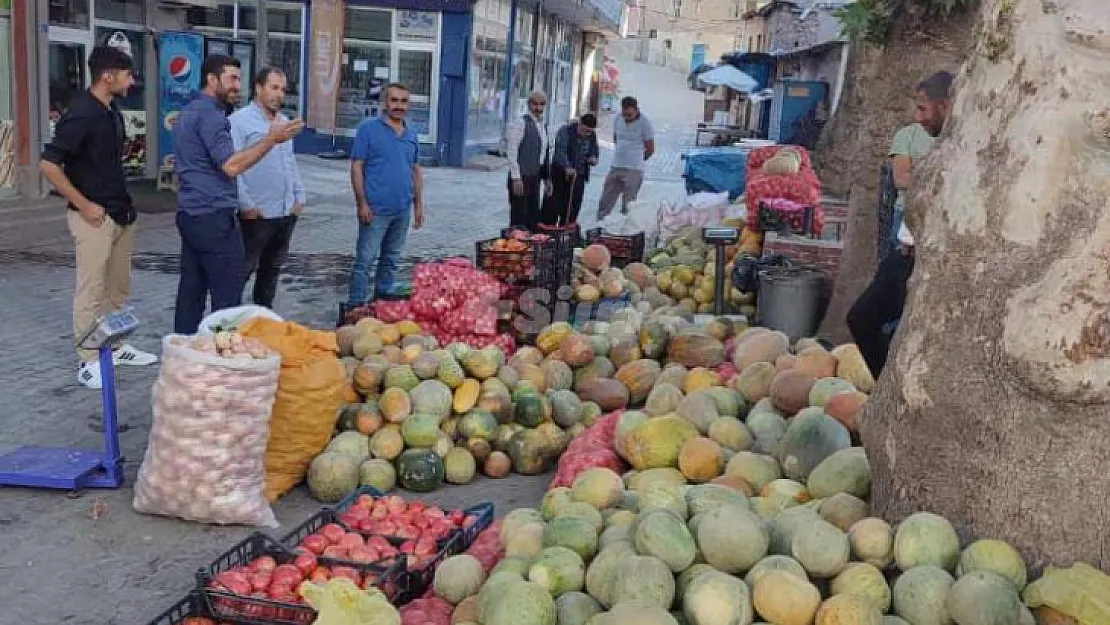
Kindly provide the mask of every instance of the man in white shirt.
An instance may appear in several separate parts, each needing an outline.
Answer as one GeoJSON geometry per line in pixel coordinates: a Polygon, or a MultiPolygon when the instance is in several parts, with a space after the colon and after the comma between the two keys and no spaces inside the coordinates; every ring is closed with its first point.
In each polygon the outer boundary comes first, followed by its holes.
{"type": "Polygon", "coordinates": [[[621,119],[616,120],[614,131],[615,147],[614,156],[609,173],[606,178],[599,203],[598,217],[599,221],[609,215],[614,207],[618,198],[622,200],[621,212],[627,215],[629,203],[635,200],[642,184],[644,164],[654,153],[654,132],[650,121],[640,113],[637,100],[633,97],[624,97],[621,101],[621,119]]]}
{"type": "MultiPolygon", "coordinates": [[[[510,207],[510,226],[534,230],[540,219],[540,183],[548,176],[549,145],[548,132],[543,119],[547,101],[546,95],[541,91],[533,91],[528,98],[529,113],[515,119],[510,123],[506,133],[506,147],[509,164],[508,186],[510,207]]],[[[550,194],[551,187],[549,182],[547,187],[550,194]]]]}

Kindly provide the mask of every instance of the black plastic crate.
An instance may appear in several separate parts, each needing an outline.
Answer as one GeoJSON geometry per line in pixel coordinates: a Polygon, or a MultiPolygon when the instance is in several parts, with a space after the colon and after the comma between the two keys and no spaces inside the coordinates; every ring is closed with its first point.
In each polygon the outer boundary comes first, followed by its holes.
{"type": "Polygon", "coordinates": [[[586,244],[601,244],[609,250],[611,258],[611,267],[622,268],[633,262],[643,262],[645,250],[645,234],[641,232],[633,235],[620,235],[604,233],[600,227],[586,231],[586,244]]]}
{"type": "Polygon", "coordinates": [[[517,251],[493,249],[493,245],[500,239],[489,239],[475,242],[475,264],[476,268],[501,281],[520,284],[526,282],[538,285],[551,285],[557,282],[559,247],[554,239],[543,241],[523,241],[525,249],[517,251]]]}
{"type": "MultiPolygon", "coordinates": [[[[552,275],[554,282],[543,286],[554,286],[569,285],[571,280],[573,264],[573,253],[575,248],[583,246],[584,242],[579,224],[574,223],[566,226],[553,226],[541,224],[537,225],[534,234],[543,234],[555,241],[556,248],[555,267],[552,275]]],[[[515,227],[501,229],[501,238],[512,238],[515,232],[528,232],[524,229],[515,227]]]]}
{"type": "MultiPolygon", "coordinates": [[[[211,617],[205,606],[203,599],[199,593],[194,591],[176,603],[153,620],[148,625],[179,625],[191,617],[211,617]]],[[[224,622],[238,623],[241,621],[229,621],[224,618],[224,622]]]]}
{"type": "Polygon", "coordinates": [[[198,591],[203,599],[203,607],[212,618],[253,625],[309,625],[316,619],[316,611],[306,604],[285,603],[251,596],[237,595],[226,591],[209,588],[209,584],[219,573],[247,564],[256,558],[267,555],[273,557],[279,564],[289,564],[295,559],[295,555],[269,536],[255,532],[223,554],[207,567],[197,571],[198,591]]]}
{"type": "MultiPolygon", "coordinates": [[[[437,547],[442,549],[452,544],[451,540],[454,534],[461,534],[461,539],[456,546],[459,553],[469,547],[477,537],[478,533],[492,524],[494,516],[494,506],[492,502],[484,502],[461,510],[464,518],[473,516],[478,519],[473,525],[455,530],[452,534],[437,541],[437,547]]],[[[337,522],[345,527],[347,526],[339,520],[339,515],[349,509],[363,496],[369,496],[375,499],[385,496],[375,488],[367,486],[357,489],[328,510],[332,513],[328,522],[337,522]]],[[[392,543],[398,545],[410,539],[397,537],[383,536],[392,543]]],[[[317,528],[302,535],[298,541],[309,534],[314,532],[327,523],[321,523],[317,528]]],[[[456,510],[444,509],[444,513],[451,514],[456,510]]],[[[292,546],[287,540],[283,539],[284,544],[292,546]]],[[[350,529],[364,533],[354,528],[350,529]]]]}

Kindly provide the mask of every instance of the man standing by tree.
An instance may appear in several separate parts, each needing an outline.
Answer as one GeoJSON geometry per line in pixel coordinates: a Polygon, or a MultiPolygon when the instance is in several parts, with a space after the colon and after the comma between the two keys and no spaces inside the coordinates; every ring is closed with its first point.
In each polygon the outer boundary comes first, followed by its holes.
{"type": "Polygon", "coordinates": [[[510,226],[526,228],[533,231],[540,218],[540,182],[547,177],[549,148],[548,131],[543,119],[548,97],[541,91],[533,91],[528,98],[529,113],[511,121],[506,133],[506,147],[509,164],[509,176],[510,226]]]}
{"type": "Polygon", "coordinates": [[[250,147],[235,152],[228,116],[241,94],[241,73],[239,60],[223,55],[211,55],[203,62],[202,73],[203,90],[198,97],[183,108],[173,129],[175,164],[180,183],[176,221],[182,240],[180,275],[175,314],[175,332],[182,334],[196,333],[210,293],[212,311],[239,306],[243,287],[244,244],[238,218],[239,202],[235,179],[257,163],[276,146],[293,138],[304,127],[301,120],[273,122],[262,139],[250,147]]]}
{"type": "MultiPolygon", "coordinates": [[[[255,165],[237,178],[239,213],[245,248],[244,281],[254,272],[253,303],[272,309],[280,272],[287,253],[296,223],[305,206],[306,194],[296,162],[291,141],[274,148],[255,165]]],[[[232,141],[236,150],[249,148],[264,140],[272,123],[289,121],[280,111],[286,96],[287,80],[283,71],[272,67],[262,67],[253,79],[254,101],[230,116],[232,141]]]]}
{"type": "Polygon", "coordinates": [[[616,120],[614,129],[615,147],[612,165],[606,178],[599,203],[598,220],[602,220],[609,215],[620,196],[622,204],[621,212],[627,215],[629,202],[635,201],[642,184],[644,164],[654,153],[654,132],[650,121],[639,110],[637,100],[633,97],[624,97],[621,101],[621,119],[616,120]]]}
{"type": "Polygon", "coordinates": [[[894,249],[881,263],[872,281],[852,307],[847,316],[847,322],[854,339],[873,374],[878,377],[885,365],[891,338],[890,327],[900,319],[906,299],[907,283],[913,271],[913,237],[903,223],[906,191],[913,186],[913,166],[931,150],[947,119],[951,106],[950,92],[954,77],[949,72],[937,72],[919,84],[915,96],[915,123],[904,127],[896,133],[889,152],[892,163],[894,181],[898,191],[892,228],[890,235],[894,249]]]}
{"type": "Polygon", "coordinates": [[[422,227],[424,220],[423,187],[422,171],[418,161],[419,143],[416,133],[408,127],[406,122],[410,93],[407,87],[399,83],[390,83],[385,90],[385,115],[364,120],[357,129],[352,151],[351,176],[359,223],[356,256],[349,285],[348,307],[358,307],[370,301],[370,275],[373,268],[375,282],[374,297],[380,299],[396,298],[394,276],[406,239],[410,223],[417,229],[422,227]]]}
{"type": "Polygon", "coordinates": [[[553,152],[550,177],[553,188],[553,194],[545,199],[541,222],[550,225],[565,225],[576,222],[591,167],[597,164],[599,150],[595,132],[597,120],[593,113],[585,113],[579,120],[568,123],[558,131],[553,152]]]}
{"type": "MultiPolygon", "coordinates": [[[[137,214],[127,189],[122,159],[125,134],[123,119],[115,99],[125,97],[135,82],[132,59],[121,49],[97,46],[91,53],[88,62],[92,86],[75,97],[70,107],[58,122],[53,139],[43,150],[40,165],[43,175],[68,202],[68,227],[75,241],[76,285],[73,306],[73,332],[76,341],[89,330],[102,314],[121,309],[130,296],[131,260],[137,214]]],[[[79,350],[78,382],[88,388],[101,389],[102,377],[96,351],[79,350]]],[[[112,352],[115,365],[149,365],[157,362],[157,357],[122,343],[112,352]]]]}

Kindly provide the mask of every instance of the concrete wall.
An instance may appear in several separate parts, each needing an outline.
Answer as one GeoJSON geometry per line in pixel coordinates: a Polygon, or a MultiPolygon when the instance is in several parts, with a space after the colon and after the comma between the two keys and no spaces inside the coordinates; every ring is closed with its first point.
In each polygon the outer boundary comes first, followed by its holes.
{"type": "Polygon", "coordinates": [[[706,60],[717,61],[722,54],[743,48],[746,41],[741,35],[745,27],[744,14],[757,5],[749,0],[682,0],[679,16],[675,15],[675,0],[640,0],[640,6],[630,9],[628,29],[640,42],[636,49],[636,59],[642,62],[668,67],[676,71],[689,72],[693,44],[706,44],[706,60]],[[648,39],[651,30],[656,31],[656,39],[648,39]]]}

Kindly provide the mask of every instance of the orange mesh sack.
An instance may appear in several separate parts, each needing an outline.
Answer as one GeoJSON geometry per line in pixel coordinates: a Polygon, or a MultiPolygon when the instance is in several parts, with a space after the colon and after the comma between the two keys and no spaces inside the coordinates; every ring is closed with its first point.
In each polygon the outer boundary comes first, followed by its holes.
{"type": "Polygon", "coordinates": [[[322,452],[332,437],[340,407],[349,400],[350,385],[339,357],[335,333],[312,330],[291,322],[279,322],[258,316],[245,322],[239,331],[243,336],[255,338],[281,355],[281,368],[272,412],[269,441],[265,453],[265,496],[272,503],[304,480],[309,464],[315,456],[322,452]]]}

